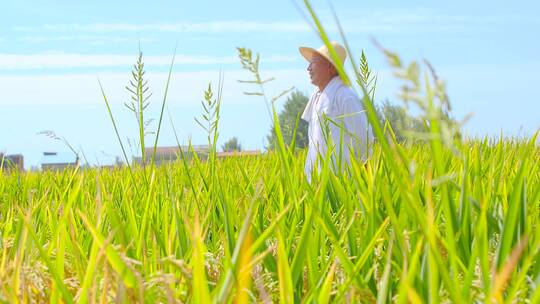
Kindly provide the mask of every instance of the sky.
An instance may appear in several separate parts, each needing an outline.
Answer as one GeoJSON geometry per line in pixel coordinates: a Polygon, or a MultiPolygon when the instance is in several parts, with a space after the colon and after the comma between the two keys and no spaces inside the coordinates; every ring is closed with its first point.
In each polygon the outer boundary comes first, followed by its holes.
{"type": "MultiPolygon", "coordinates": [[[[217,91],[220,70],[224,76],[221,116],[219,123],[219,146],[235,135],[246,150],[264,149],[271,122],[261,97],[243,95],[254,88],[237,80],[251,80],[251,75],[241,68],[236,47],[247,47],[260,54],[260,69],[263,77],[276,77],[264,88],[269,98],[291,87],[310,95],[313,89],[306,71],[307,63],[298,53],[298,46],[319,47],[322,43],[310,25],[303,2],[290,0],[260,1],[63,1],[21,1],[1,0],[0,31],[0,152],[24,155],[26,169],[39,166],[44,151],[69,152],[65,141],[79,151],[90,164],[111,164],[121,151],[101,93],[98,79],[102,84],[129,156],[137,154],[137,124],[133,114],[123,105],[131,98],[125,87],[129,82],[132,67],[141,49],[152,96],[145,116],[152,120],[148,130],[156,130],[171,58],[176,54],[159,145],[176,146],[175,132],[181,144],[206,144],[206,134],[193,118],[201,116],[204,91],[210,82],[217,91]],[[61,141],[42,135],[42,131],[52,131],[61,141]]],[[[373,43],[373,38],[386,48],[397,52],[405,62],[429,60],[446,84],[453,110],[452,115],[458,120],[473,115],[464,126],[464,133],[470,136],[529,136],[540,128],[540,100],[537,88],[540,81],[540,19],[535,15],[540,9],[539,1],[445,1],[311,1],[332,39],[341,41],[332,13],[333,7],[343,28],[356,65],[363,49],[372,69],[378,76],[376,100],[402,104],[397,95],[400,84],[394,77],[381,52],[373,43]]],[[[145,140],[152,143],[155,135],[149,134],[145,140]]],[[[283,98],[276,102],[278,110],[283,106],[283,98]]]]}

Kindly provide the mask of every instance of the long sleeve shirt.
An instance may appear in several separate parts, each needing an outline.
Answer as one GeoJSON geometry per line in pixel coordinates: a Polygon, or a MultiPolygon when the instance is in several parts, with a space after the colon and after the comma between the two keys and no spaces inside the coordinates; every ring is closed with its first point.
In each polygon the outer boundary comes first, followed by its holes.
{"type": "Polygon", "coordinates": [[[370,153],[369,147],[373,137],[364,109],[359,99],[353,91],[343,83],[339,76],[335,76],[326,86],[322,92],[317,88],[312,95],[303,113],[301,118],[309,123],[308,134],[309,141],[305,167],[306,177],[311,181],[311,174],[319,156],[324,158],[328,148],[332,148],[331,153],[334,170],[340,164],[349,164],[351,151],[364,162],[370,153]]]}

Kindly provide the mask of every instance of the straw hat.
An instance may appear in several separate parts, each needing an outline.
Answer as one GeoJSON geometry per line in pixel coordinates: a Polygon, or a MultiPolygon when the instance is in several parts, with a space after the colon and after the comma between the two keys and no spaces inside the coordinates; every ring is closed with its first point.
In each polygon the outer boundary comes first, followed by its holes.
{"type": "MultiPolygon", "coordinates": [[[[336,67],[336,65],[334,62],[326,45],[324,45],[317,49],[306,47],[300,47],[299,50],[301,54],[304,58],[310,62],[317,53],[325,58],[336,67]]],[[[343,65],[347,56],[345,48],[336,41],[329,42],[333,47],[338,57],[343,65]]]]}

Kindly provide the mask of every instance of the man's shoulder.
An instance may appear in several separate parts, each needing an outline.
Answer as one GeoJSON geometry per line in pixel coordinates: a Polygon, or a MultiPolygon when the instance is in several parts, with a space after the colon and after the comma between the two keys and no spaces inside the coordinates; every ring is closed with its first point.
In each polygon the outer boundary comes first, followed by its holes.
{"type": "Polygon", "coordinates": [[[344,84],[341,84],[336,93],[337,94],[345,97],[354,96],[352,97],[357,97],[355,92],[354,91],[351,87],[344,84]]]}
{"type": "Polygon", "coordinates": [[[340,101],[347,103],[350,102],[358,102],[359,98],[352,88],[344,84],[342,84],[336,91],[336,98],[340,101]]]}

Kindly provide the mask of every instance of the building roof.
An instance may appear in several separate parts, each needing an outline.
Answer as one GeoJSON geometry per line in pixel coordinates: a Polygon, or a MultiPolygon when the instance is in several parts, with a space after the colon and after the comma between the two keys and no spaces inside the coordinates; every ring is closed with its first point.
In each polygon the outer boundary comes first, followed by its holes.
{"type": "MultiPolygon", "coordinates": [[[[156,147],[156,155],[175,155],[179,153],[179,147],[177,146],[165,146],[163,147],[156,147]]],[[[192,147],[195,152],[205,152],[209,151],[209,146],[207,145],[192,145],[191,147],[189,146],[180,146],[180,149],[184,152],[192,151],[191,150],[192,147]]],[[[153,147],[146,147],[145,150],[146,155],[151,156],[154,150],[154,148],[153,147]]]]}
{"type": "Polygon", "coordinates": [[[77,160],[77,157],[74,153],[70,152],[44,152],[41,160],[41,164],[44,165],[66,164],[76,164],[77,160]]]}
{"type": "Polygon", "coordinates": [[[259,155],[261,154],[260,150],[252,150],[248,151],[241,151],[223,152],[219,152],[217,153],[217,157],[221,157],[240,156],[252,156],[259,155]]]}
{"type": "Polygon", "coordinates": [[[0,169],[3,167],[12,166],[16,166],[20,169],[24,169],[24,158],[22,154],[16,154],[6,155],[2,153],[0,153],[0,169]]]}
{"type": "Polygon", "coordinates": [[[5,160],[9,160],[7,159],[14,161],[21,159],[25,159],[24,158],[22,154],[12,154],[8,155],[1,153],[0,154],[0,161],[3,157],[5,160]]]}

